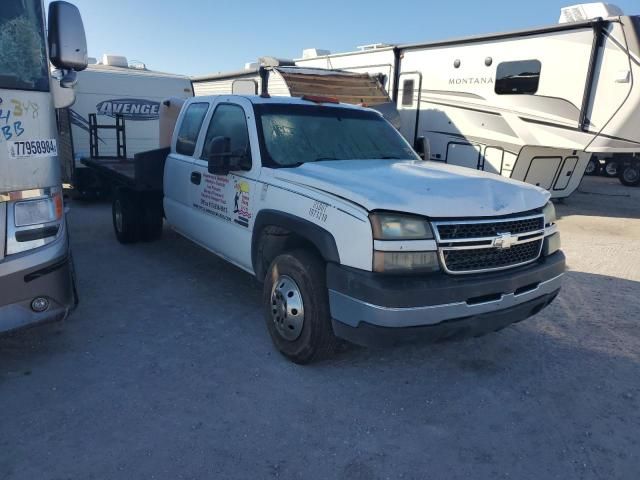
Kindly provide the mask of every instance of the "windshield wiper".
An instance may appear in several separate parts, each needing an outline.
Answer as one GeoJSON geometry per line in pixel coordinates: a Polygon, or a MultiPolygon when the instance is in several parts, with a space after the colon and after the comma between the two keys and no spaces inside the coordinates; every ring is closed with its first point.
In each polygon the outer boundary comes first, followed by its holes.
{"type": "Polygon", "coordinates": [[[338,158],[332,157],[319,157],[312,160],[311,161],[311,162],[324,161],[339,160],[338,158]]]}

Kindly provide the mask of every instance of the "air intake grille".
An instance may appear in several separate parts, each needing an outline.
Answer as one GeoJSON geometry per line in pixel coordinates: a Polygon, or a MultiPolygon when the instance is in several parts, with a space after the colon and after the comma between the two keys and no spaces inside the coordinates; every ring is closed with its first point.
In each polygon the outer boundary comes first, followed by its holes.
{"type": "Polygon", "coordinates": [[[542,239],[513,246],[508,249],[498,249],[493,247],[468,250],[445,250],[443,253],[443,258],[448,270],[455,273],[483,270],[501,269],[526,263],[537,259],[540,254],[542,243],[542,239]]]}
{"type": "Polygon", "coordinates": [[[545,230],[544,216],[539,214],[518,218],[459,221],[445,221],[433,223],[442,265],[447,272],[457,274],[484,272],[509,268],[535,261],[541,254],[545,230]]]}
{"type": "Polygon", "coordinates": [[[501,233],[508,232],[515,235],[538,231],[544,229],[544,217],[531,217],[533,218],[511,220],[507,221],[480,223],[464,223],[456,224],[450,223],[438,225],[438,232],[441,240],[470,239],[494,237],[501,233]]]}

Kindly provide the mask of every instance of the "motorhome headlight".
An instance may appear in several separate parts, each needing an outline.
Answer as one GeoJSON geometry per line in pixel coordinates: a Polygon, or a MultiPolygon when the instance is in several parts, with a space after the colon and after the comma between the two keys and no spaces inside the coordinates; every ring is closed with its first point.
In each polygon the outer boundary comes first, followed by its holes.
{"type": "Polygon", "coordinates": [[[393,213],[374,213],[370,215],[370,219],[373,231],[373,238],[376,240],[429,240],[434,238],[429,222],[425,219],[417,216],[393,213]]]}
{"type": "Polygon", "coordinates": [[[7,256],[27,251],[44,246],[56,240],[63,231],[64,209],[62,192],[57,189],[32,190],[14,193],[8,206],[7,225],[7,244],[6,248],[7,256]]]}
{"type": "Polygon", "coordinates": [[[59,192],[47,197],[19,201],[14,204],[14,223],[15,227],[23,227],[54,222],[61,219],[63,214],[63,205],[62,194],[59,192]]]}
{"type": "Polygon", "coordinates": [[[545,222],[545,226],[547,227],[552,225],[556,223],[557,217],[555,207],[553,203],[550,200],[543,209],[543,211],[545,222]]]}
{"type": "Polygon", "coordinates": [[[436,251],[407,252],[374,251],[373,270],[378,273],[403,274],[428,273],[439,271],[440,267],[436,251]]]}

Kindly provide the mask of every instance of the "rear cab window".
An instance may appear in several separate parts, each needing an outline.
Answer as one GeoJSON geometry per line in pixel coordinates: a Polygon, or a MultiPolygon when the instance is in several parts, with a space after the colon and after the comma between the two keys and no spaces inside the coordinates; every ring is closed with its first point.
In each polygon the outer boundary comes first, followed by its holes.
{"type": "Polygon", "coordinates": [[[190,104],[187,109],[182,119],[176,142],[176,152],[183,155],[190,156],[194,154],[199,133],[203,122],[209,107],[208,103],[201,102],[190,104]]]}

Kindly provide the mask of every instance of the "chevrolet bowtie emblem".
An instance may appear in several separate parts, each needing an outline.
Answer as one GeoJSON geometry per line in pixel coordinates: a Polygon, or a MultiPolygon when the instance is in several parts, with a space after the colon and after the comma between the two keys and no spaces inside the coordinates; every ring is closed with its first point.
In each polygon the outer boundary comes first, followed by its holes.
{"type": "Polygon", "coordinates": [[[512,234],[508,232],[506,233],[497,233],[498,237],[493,240],[493,247],[500,249],[508,249],[517,243],[518,239],[517,237],[512,235],[512,234]]]}

